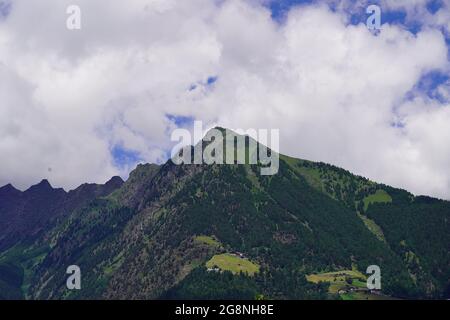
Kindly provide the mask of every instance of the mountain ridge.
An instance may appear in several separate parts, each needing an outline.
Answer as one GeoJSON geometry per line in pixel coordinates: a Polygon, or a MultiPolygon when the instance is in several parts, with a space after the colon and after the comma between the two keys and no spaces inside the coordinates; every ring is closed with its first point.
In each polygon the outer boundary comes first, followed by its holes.
{"type": "Polygon", "coordinates": [[[53,188],[48,180],[44,179],[24,191],[21,191],[15,188],[10,184],[0,188],[0,228],[4,231],[0,238],[0,249],[5,249],[9,246],[13,245],[18,236],[37,233],[47,224],[71,211],[76,207],[85,203],[97,197],[108,195],[123,184],[123,180],[119,177],[113,177],[103,185],[97,184],[84,184],[75,189],[68,192],[61,188],[53,188]]]}

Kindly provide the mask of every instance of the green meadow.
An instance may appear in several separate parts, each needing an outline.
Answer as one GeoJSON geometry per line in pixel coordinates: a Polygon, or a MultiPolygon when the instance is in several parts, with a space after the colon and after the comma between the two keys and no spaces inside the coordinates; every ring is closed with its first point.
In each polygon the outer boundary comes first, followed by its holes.
{"type": "Polygon", "coordinates": [[[235,274],[239,274],[240,272],[245,273],[251,276],[259,272],[259,265],[256,264],[245,258],[241,258],[231,254],[227,253],[213,256],[206,264],[207,268],[212,268],[217,267],[225,271],[229,271],[235,274]]]}
{"type": "Polygon", "coordinates": [[[367,210],[369,205],[375,203],[388,203],[392,202],[392,198],[386,191],[379,189],[373,194],[368,196],[363,199],[364,204],[364,208],[365,212],[367,210]]]}
{"type": "Polygon", "coordinates": [[[330,284],[329,292],[333,294],[337,294],[341,290],[347,290],[351,287],[360,288],[366,288],[366,276],[360,272],[356,270],[343,270],[339,271],[331,272],[316,274],[312,274],[307,276],[307,280],[314,283],[325,282],[330,284]]]}
{"type": "Polygon", "coordinates": [[[213,247],[220,247],[221,245],[221,243],[214,238],[215,237],[200,235],[202,236],[196,236],[194,239],[195,242],[198,243],[207,245],[213,247]]]}

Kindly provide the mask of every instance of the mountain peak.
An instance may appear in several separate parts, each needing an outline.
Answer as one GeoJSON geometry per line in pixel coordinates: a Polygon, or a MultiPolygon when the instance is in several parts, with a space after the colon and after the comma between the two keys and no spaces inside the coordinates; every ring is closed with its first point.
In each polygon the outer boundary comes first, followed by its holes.
{"type": "Polygon", "coordinates": [[[10,190],[12,189],[17,190],[11,183],[7,183],[9,184],[2,186],[4,187],[0,187],[0,190],[10,190]]]}
{"type": "Polygon", "coordinates": [[[152,174],[160,168],[160,166],[156,164],[148,163],[145,164],[139,163],[136,168],[130,172],[130,175],[129,180],[137,179],[141,176],[145,176],[148,174],[152,175],[152,174]]]}
{"type": "Polygon", "coordinates": [[[119,187],[124,183],[124,180],[119,176],[113,176],[110,180],[105,183],[105,185],[113,185],[119,187]]]}
{"type": "Polygon", "coordinates": [[[50,191],[55,189],[51,186],[51,185],[47,179],[43,179],[40,183],[37,184],[32,186],[24,192],[37,191],[50,191]]]}
{"type": "Polygon", "coordinates": [[[38,185],[37,183],[37,186],[49,188],[50,188],[54,189],[53,188],[47,179],[43,179],[38,185]]]}
{"type": "Polygon", "coordinates": [[[13,185],[9,183],[9,184],[6,185],[2,187],[0,187],[0,193],[20,193],[20,191],[13,186],[13,185]]]}

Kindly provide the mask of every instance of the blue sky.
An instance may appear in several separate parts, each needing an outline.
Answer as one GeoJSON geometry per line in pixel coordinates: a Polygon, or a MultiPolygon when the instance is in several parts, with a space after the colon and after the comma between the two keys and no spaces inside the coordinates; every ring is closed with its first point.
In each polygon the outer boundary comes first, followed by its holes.
{"type": "Polygon", "coordinates": [[[131,150],[129,150],[120,145],[115,145],[112,149],[111,151],[114,159],[114,163],[117,167],[122,168],[126,167],[128,165],[137,163],[141,161],[142,161],[138,152],[131,150]]]}
{"type": "Polygon", "coordinates": [[[304,4],[310,4],[315,2],[312,0],[282,0],[278,1],[274,0],[275,1],[272,1],[267,5],[270,9],[272,13],[272,17],[276,20],[277,20],[281,19],[292,6],[304,4]]]}
{"type": "MultiPolygon", "coordinates": [[[[295,6],[319,3],[329,3],[330,9],[335,10],[336,8],[335,1],[302,0],[274,0],[265,5],[271,10],[273,19],[280,21],[291,8],[295,6]]],[[[370,4],[380,5],[382,12],[382,23],[391,23],[404,25],[409,30],[414,33],[420,30],[421,25],[421,21],[406,21],[406,14],[405,10],[389,10],[383,7],[380,0],[375,0],[367,2],[370,4]]],[[[368,19],[365,10],[366,6],[357,7],[356,4],[359,2],[354,0],[350,0],[346,3],[354,4],[357,9],[353,12],[347,12],[351,18],[351,23],[355,24],[364,23],[368,19]]],[[[442,0],[429,0],[427,6],[428,10],[432,13],[437,12],[443,5],[442,0]]]]}

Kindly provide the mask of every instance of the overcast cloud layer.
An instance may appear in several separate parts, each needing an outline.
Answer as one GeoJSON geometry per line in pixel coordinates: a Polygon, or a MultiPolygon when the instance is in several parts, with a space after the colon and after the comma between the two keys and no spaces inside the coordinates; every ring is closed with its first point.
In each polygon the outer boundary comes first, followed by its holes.
{"type": "Polygon", "coordinates": [[[333,11],[324,3],[292,8],[282,20],[273,19],[265,1],[214,0],[139,0],[117,1],[14,0],[3,2],[0,18],[0,186],[10,182],[23,189],[47,177],[54,186],[71,189],[84,182],[104,182],[117,173],[125,177],[137,160],[148,162],[163,162],[171,148],[170,133],[181,122],[190,127],[190,118],[231,128],[280,128],[281,152],[293,156],[332,163],[377,181],[408,189],[417,194],[426,194],[450,199],[450,83],[443,83],[429,92],[419,85],[430,72],[449,75],[448,49],[445,38],[450,30],[450,0],[435,14],[426,9],[426,1],[382,1],[384,7],[407,10],[407,18],[421,21],[422,27],[415,35],[399,24],[384,24],[377,37],[363,24],[349,24],[349,12],[365,5],[365,1],[349,6],[347,2],[333,1],[333,11]],[[66,29],[66,7],[71,4],[80,5],[82,12],[82,29],[74,32],[66,29]],[[132,161],[118,164],[114,150],[135,155],[132,161]]]}

